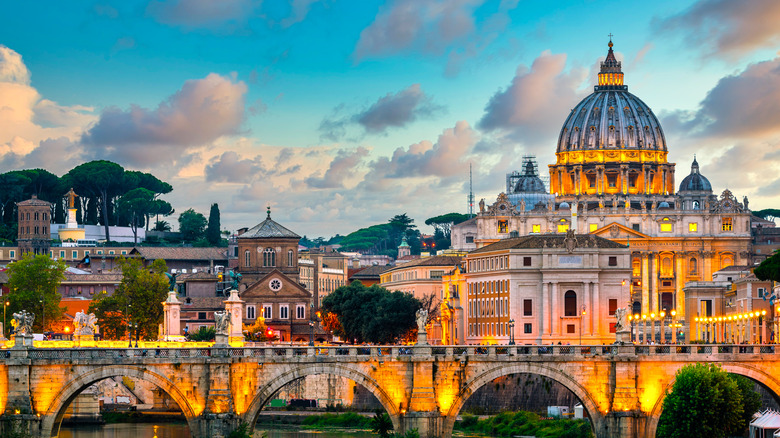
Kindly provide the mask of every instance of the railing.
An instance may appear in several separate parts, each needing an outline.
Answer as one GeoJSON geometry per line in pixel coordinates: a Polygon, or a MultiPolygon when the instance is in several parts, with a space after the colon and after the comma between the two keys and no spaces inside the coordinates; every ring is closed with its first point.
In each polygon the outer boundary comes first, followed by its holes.
{"type": "Polygon", "coordinates": [[[737,355],[750,356],[774,355],[780,352],[773,344],[682,344],[638,345],[500,345],[434,346],[335,346],[329,345],[307,346],[276,346],[173,348],[169,347],[113,348],[36,348],[0,349],[0,361],[8,359],[21,358],[62,361],[103,359],[108,360],[141,358],[160,359],[205,358],[211,357],[254,358],[271,362],[310,357],[315,358],[352,358],[357,361],[386,358],[400,360],[407,360],[414,356],[431,356],[456,359],[469,358],[479,360],[537,360],[568,361],[580,359],[619,356],[651,357],[682,359],[723,358],[737,355]]]}

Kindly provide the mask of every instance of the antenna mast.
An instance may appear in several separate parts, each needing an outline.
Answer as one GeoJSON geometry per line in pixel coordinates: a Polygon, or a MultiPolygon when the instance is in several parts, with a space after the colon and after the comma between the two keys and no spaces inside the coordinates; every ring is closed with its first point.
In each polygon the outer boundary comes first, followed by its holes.
{"type": "Polygon", "coordinates": [[[470,162],[469,167],[469,194],[467,199],[468,219],[474,217],[474,197],[472,183],[472,165],[470,162]]]}

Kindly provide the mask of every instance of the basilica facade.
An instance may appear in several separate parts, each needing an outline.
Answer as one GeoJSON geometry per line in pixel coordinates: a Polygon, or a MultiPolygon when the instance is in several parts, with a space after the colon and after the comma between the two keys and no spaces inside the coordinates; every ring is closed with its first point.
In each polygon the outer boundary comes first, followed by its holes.
{"type": "Polygon", "coordinates": [[[577,104],[565,120],[558,138],[555,163],[549,165],[549,191],[542,197],[544,184],[528,165],[511,195],[500,193],[492,204],[482,200],[476,217],[452,228],[452,242],[454,249],[472,251],[513,236],[564,234],[568,231],[602,237],[629,247],[630,281],[629,305],[635,315],[675,311],[677,315],[685,315],[686,300],[682,289],[688,281],[711,281],[713,273],[728,266],[751,264],[751,217],[746,196],[741,201],[727,189],[716,195],[694,156],[689,171],[678,186],[675,182],[675,163],[668,162],[668,149],[663,129],[651,109],[639,98],[628,92],[620,62],[616,61],[610,40],[607,56],[601,66],[594,92],[577,104]],[[534,178],[540,181],[531,183],[526,180],[534,178]]]}

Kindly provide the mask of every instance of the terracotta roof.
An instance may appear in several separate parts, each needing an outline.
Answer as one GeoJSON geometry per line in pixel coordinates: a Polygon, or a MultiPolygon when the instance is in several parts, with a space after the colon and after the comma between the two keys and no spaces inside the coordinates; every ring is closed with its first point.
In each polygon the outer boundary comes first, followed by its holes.
{"type": "Polygon", "coordinates": [[[49,206],[53,205],[49,202],[41,199],[38,199],[36,195],[32,195],[32,198],[27,200],[23,201],[17,203],[18,206],[49,206]]]}
{"type": "Polygon", "coordinates": [[[382,273],[392,268],[391,267],[374,265],[361,269],[349,277],[350,279],[373,278],[377,278],[377,280],[382,273]]]}
{"type": "Polygon", "coordinates": [[[181,310],[184,311],[220,309],[224,309],[224,301],[228,299],[228,297],[189,297],[190,303],[186,303],[186,298],[181,298],[182,303],[181,310]]]}
{"type": "Polygon", "coordinates": [[[403,269],[410,267],[425,266],[454,266],[462,264],[463,257],[457,256],[433,256],[431,257],[421,258],[389,269],[385,272],[394,270],[403,269]]]}
{"type": "Polygon", "coordinates": [[[228,259],[227,252],[227,248],[209,247],[135,247],[130,255],[138,254],[145,259],[152,260],[162,259],[165,260],[202,260],[225,261],[228,259]]]}
{"type": "Polygon", "coordinates": [[[300,236],[274,221],[270,217],[270,210],[268,216],[265,220],[237,237],[238,239],[255,238],[293,238],[300,239],[300,236]]]}
{"type": "Polygon", "coordinates": [[[181,274],[177,275],[177,280],[184,280],[188,281],[197,280],[204,281],[202,280],[211,281],[216,281],[218,277],[214,274],[209,273],[205,271],[199,271],[195,273],[181,274]]]}
{"type": "MultiPolygon", "coordinates": [[[[548,235],[541,235],[525,236],[517,238],[507,238],[470,252],[469,254],[473,254],[494,251],[509,249],[540,248],[566,248],[565,243],[566,235],[560,234],[550,234],[548,235]]],[[[627,248],[627,246],[621,244],[592,234],[577,234],[575,237],[577,241],[576,248],[627,248]]]]}

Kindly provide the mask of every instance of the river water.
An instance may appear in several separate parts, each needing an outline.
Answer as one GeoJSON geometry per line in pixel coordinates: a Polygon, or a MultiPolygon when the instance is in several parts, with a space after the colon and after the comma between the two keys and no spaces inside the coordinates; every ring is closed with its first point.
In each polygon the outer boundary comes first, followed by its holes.
{"type": "MultiPolygon", "coordinates": [[[[132,423],[119,423],[94,426],[63,426],[60,431],[59,438],[190,438],[190,432],[187,424],[165,423],[156,425],[147,423],[140,424],[132,423]]],[[[376,435],[369,432],[349,431],[318,431],[308,430],[298,431],[294,429],[270,429],[258,427],[253,435],[257,438],[261,438],[260,431],[267,431],[267,438],[363,438],[376,437],[376,435]]]]}

